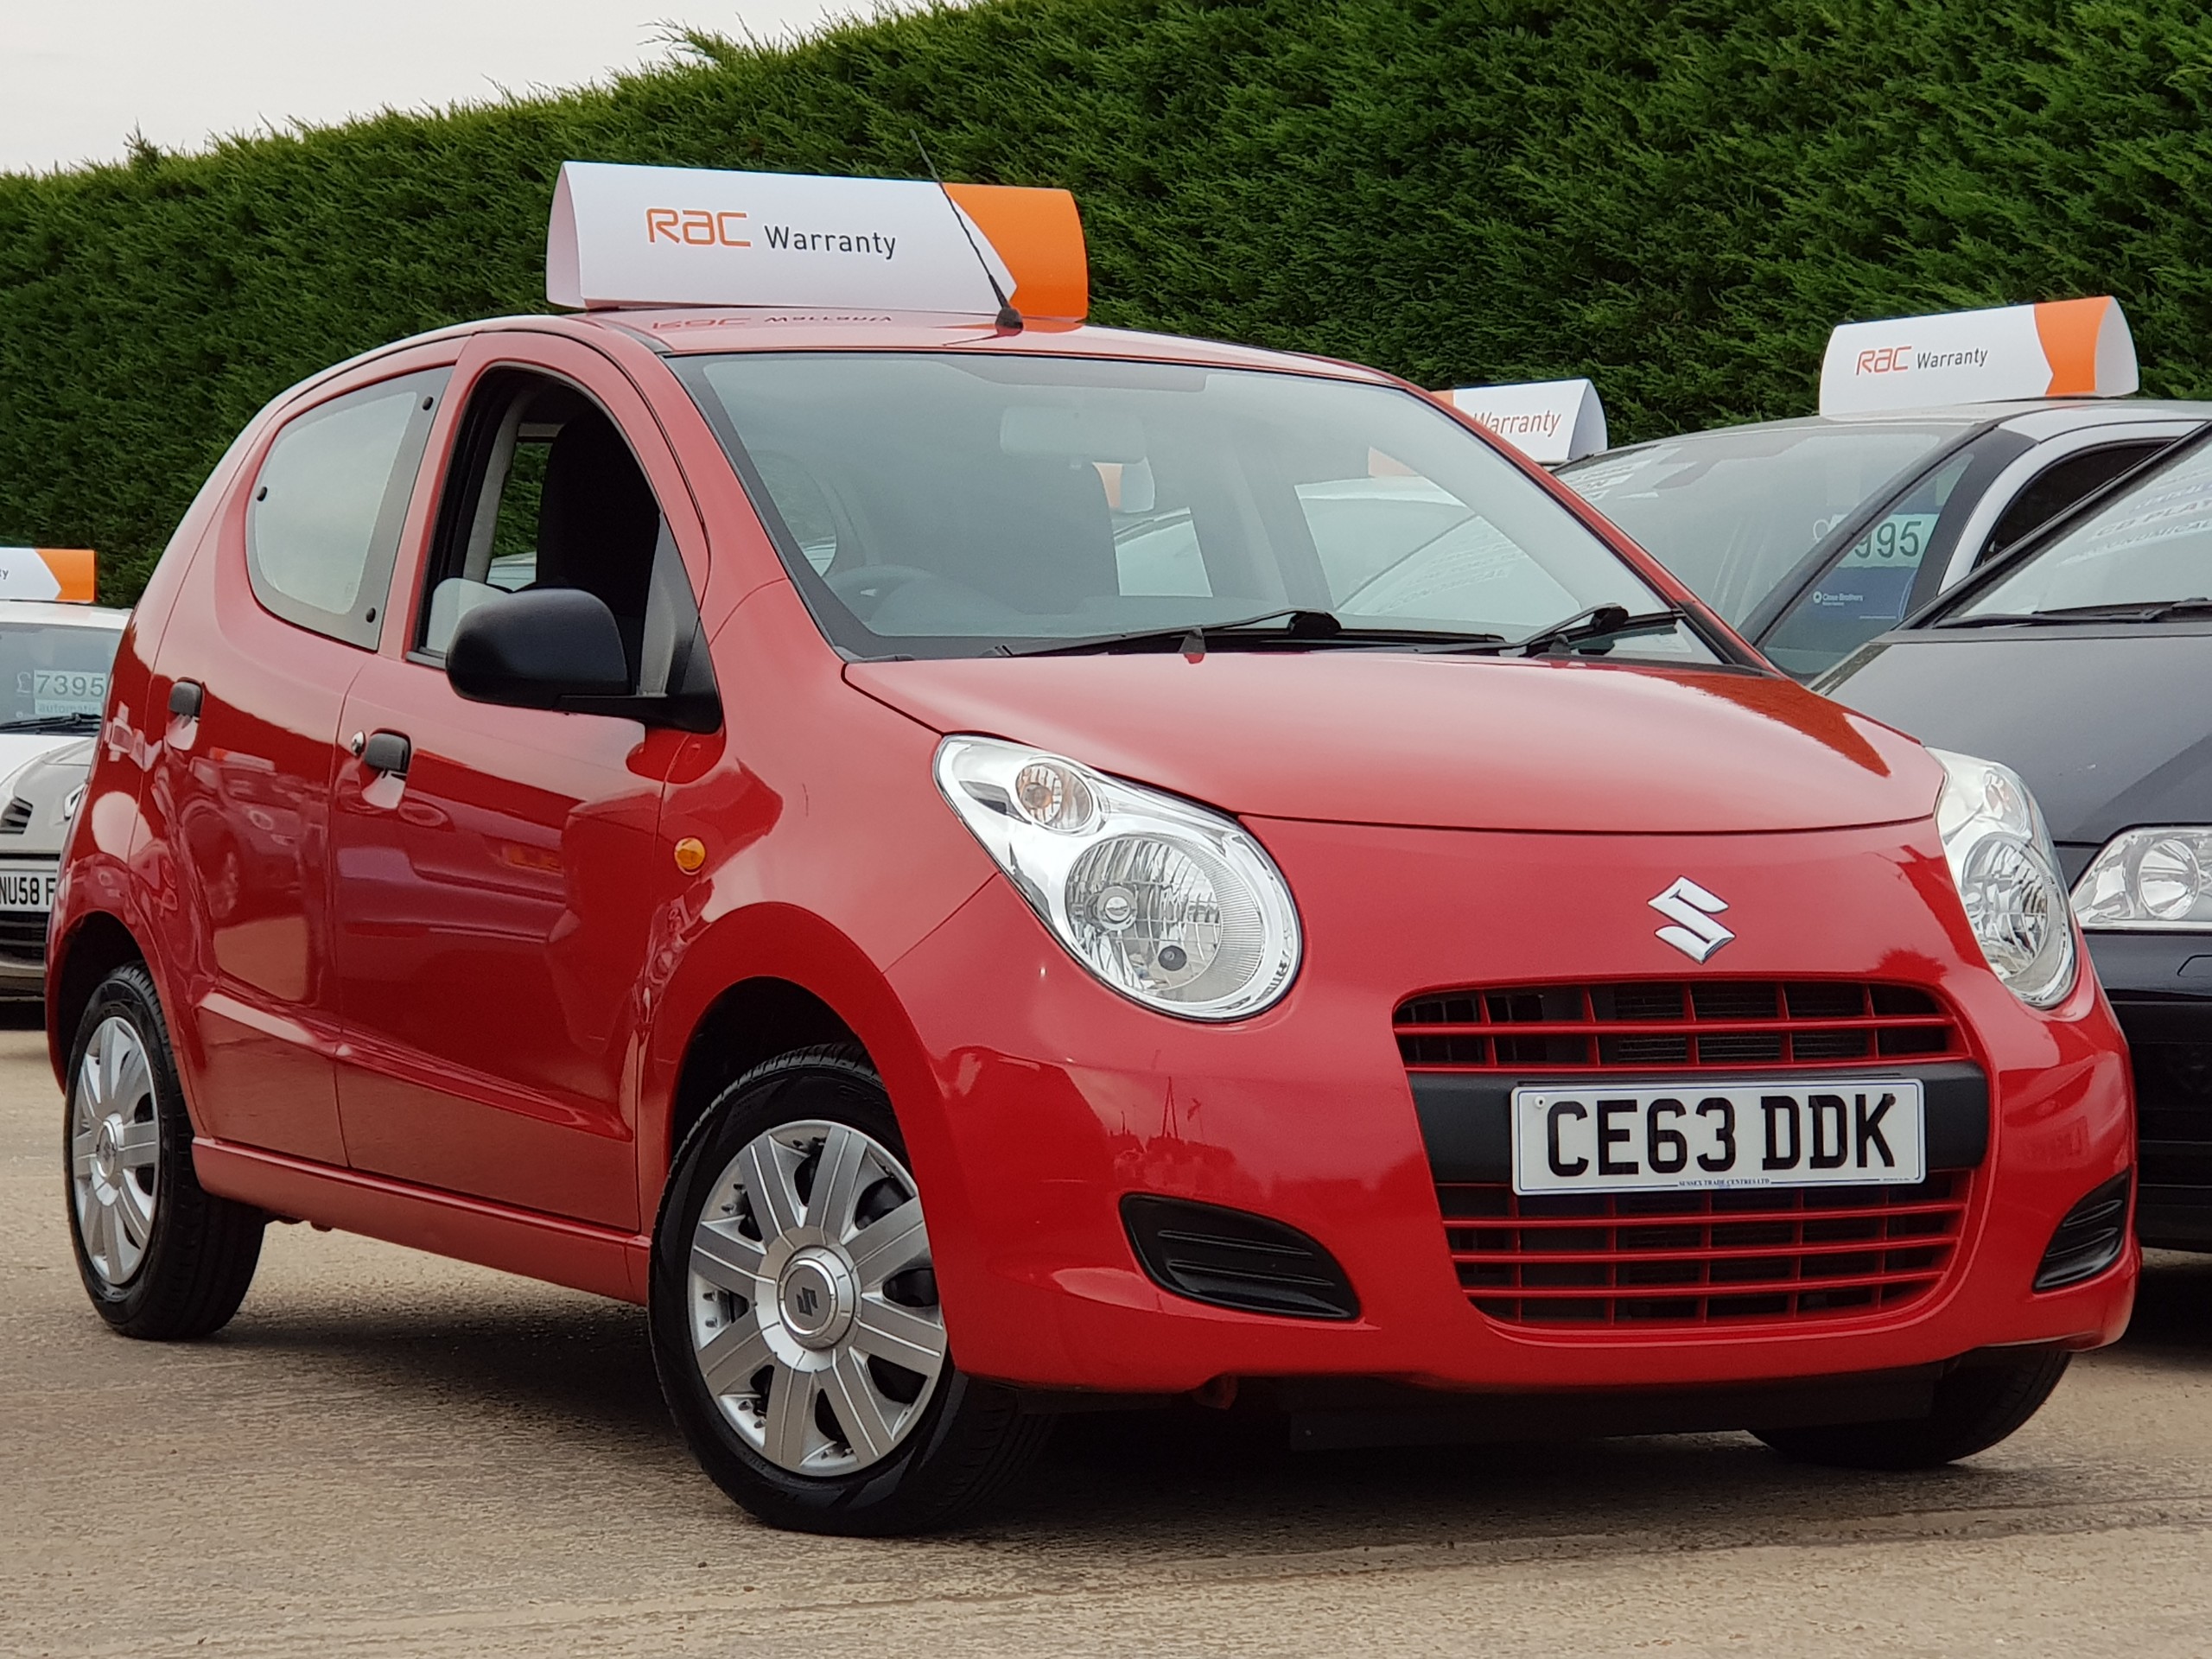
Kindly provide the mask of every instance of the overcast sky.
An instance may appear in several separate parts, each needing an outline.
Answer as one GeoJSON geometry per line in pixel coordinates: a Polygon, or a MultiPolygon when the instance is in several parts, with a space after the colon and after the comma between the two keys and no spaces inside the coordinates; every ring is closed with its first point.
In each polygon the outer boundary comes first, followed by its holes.
{"type": "Polygon", "coordinates": [[[663,40],[671,22],[734,35],[746,29],[767,37],[874,8],[868,0],[0,0],[0,170],[37,170],[121,157],[134,128],[165,149],[197,149],[213,137],[283,127],[295,119],[323,125],[390,106],[409,109],[496,98],[499,91],[569,88],[668,56],[663,40]]]}

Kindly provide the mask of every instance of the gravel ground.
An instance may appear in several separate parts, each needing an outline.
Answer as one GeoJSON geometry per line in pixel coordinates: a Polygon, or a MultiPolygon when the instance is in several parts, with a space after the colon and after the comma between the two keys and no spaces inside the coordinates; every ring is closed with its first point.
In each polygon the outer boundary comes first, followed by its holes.
{"type": "Polygon", "coordinates": [[[86,1306],[68,1259],[57,1167],[60,1110],[36,1032],[0,1029],[0,1650],[37,1655],[861,1655],[1259,1654],[1703,1655],[2203,1655],[2212,1636],[2212,1258],[2154,1257],[2133,1332],[2119,1348],[2078,1362],[2051,1404],[2020,1435],[1968,1465],[1919,1477],[1852,1476],[1789,1467],[1743,1435],[1419,1452],[1292,1454],[1224,1444],[1211,1419],[1122,1417],[1070,1422],[1029,1486],[979,1527],[930,1541],[866,1543],[784,1535],[754,1526],[695,1471],[661,1409],[638,1310],[343,1236],[272,1227],[259,1278],[239,1317],[214,1341],[168,1348],[112,1338],[86,1306]]]}

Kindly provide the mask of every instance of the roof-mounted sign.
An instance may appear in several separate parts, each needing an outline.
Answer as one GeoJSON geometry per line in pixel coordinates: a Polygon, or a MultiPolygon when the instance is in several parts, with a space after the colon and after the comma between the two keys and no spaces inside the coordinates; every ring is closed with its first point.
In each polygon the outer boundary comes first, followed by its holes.
{"type": "Polygon", "coordinates": [[[2136,392],[2139,379],[2132,335],[2117,300],[2098,297],[1842,325],[1832,333],[1822,365],[1819,410],[1822,416],[1873,414],[1977,402],[2076,396],[2119,397],[2136,392]]]}
{"type": "Polygon", "coordinates": [[[547,293],[554,305],[594,308],[656,305],[867,308],[996,315],[999,307],[985,265],[1026,317],[1077,320],[1087,312],[1087,263],[1074,197],[1058,189],[634,166],[567,162],[558,178],[549,229],[547,293]]]}
{"type": "Polygon", "coordinates": [[[0,599],[34,600],[91,603],[95,598],[95,554],[92,550],[0,547],[0,599]]]}
{"type": "Polygon", "coordinates": [[[1453,389],[1437,395],[1541,465],[1555,466],[1605,450],[1608,442],[1605,413],[1593,385],[1586,378],[1558,381],[1453,389]]]}

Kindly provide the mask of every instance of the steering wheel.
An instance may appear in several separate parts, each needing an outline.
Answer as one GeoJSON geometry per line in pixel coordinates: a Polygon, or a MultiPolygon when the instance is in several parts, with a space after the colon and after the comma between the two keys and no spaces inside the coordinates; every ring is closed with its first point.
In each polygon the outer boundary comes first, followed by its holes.
{"type": "Polygon", "coordinates": [[[864,620],[874,613],[888,594],[918,580],[934,579],[937,574],[919,568],[896,564],[869,566],[829,575],[825,580],[831,591],[864,620]]]}

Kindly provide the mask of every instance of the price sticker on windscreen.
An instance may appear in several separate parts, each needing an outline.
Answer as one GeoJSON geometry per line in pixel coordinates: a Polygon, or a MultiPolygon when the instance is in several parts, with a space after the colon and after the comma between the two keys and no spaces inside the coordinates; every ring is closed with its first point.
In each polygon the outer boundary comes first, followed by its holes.
{"type": "Polygon", "coordinates": [[[1763,1080],[1757,1083],[1605,1088],[1516,1088],[1512,1096],[1513,1186],[1518,1193],[1665,1192],[1738,1187],[1916,1184],[1927,1174],[1923,1086],[1917,1079],[1880,1079],[1763,1080]]]}

